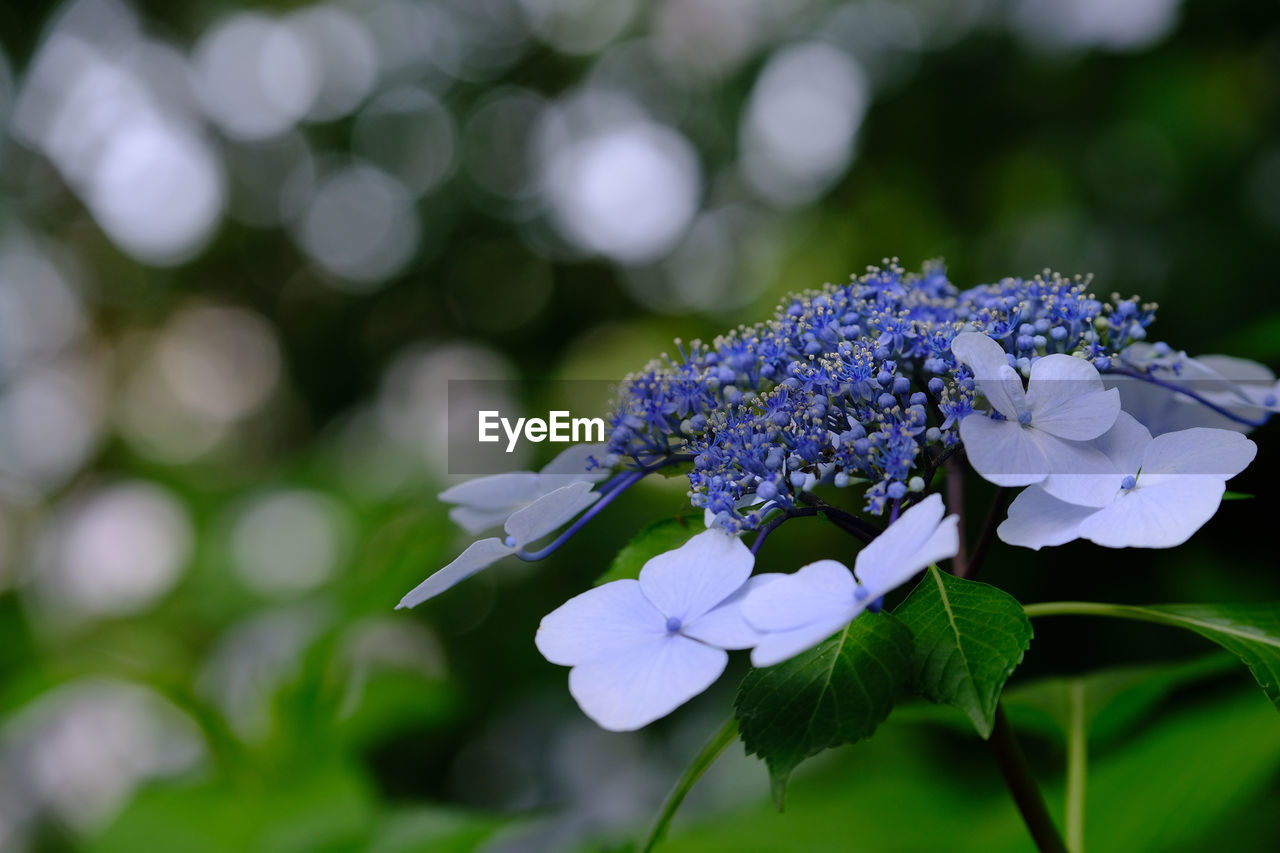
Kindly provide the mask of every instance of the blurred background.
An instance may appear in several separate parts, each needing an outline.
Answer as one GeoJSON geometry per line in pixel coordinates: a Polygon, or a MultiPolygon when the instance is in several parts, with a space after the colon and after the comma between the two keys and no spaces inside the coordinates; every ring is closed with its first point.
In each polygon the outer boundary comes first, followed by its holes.
{"type": "MultiPolygon", "coordinates": [[[[467,544],[434,497],[448,482],[444,393],[448,380],[617,379],[672,344],[764,318],[786,292],[840,281],[889,255],[911,268],[941,256],[960,287],[1052,268],[1095,275],[1098,293],[1136,293],[1162,304],[1153,335],[1191,353],[1226,352],[1280,367],[1280,7],[1271,0],[349,0],[261,3],[79,0],[0,4],[0,850],[9,851],[618,851],[642,832],[679,770],[727,715],[741,660],[713,691],[641,734],[605,734],[584,718],[531,642],[539,618],[601,574],[618,548],[648,522],[688,511],[682,479],[647,481],[547,563],[497,567],[410,613],[391,611],[401,595],[467,544]]],[[[1093,850],[1268,849],[1280,827],[1280,722],[1243,669],[1210,656],[1206,644],[1159,627],[1050,620],[1039,631],[1010,703],[1056,810],[1063,743],[1038,712],[1063,676],[1113,666],[1094,745],[1088,843],[1093,850]]],[[[692,797],[667,849],[694,851],[874,850],[1031,848],[987,755],[947,714],[906,707],[871,741],[812,761],[793,786],[786,815],[771,811],[764,768],[733,746],[692,797]]],[[[1274,425],[1258,430],[1259,461],[1231,487],[1260,497],[1228,504],[1190,545],[1172,552],[1107,552],[1077,544],[1041,554],[996,551],[986,575],[1024,600],[1277,600],[1273,500],[1263,496],[1280,466],[1274,425]]],[[[849,547],[821,524],[795,524],[771,539],[760,564],[781,571],[849,547]]],[[[975,483],[969,495],[979,517],[990,493],[975,483]]],[[[497,404],[545,412],[527,397],[497,404]]]]}

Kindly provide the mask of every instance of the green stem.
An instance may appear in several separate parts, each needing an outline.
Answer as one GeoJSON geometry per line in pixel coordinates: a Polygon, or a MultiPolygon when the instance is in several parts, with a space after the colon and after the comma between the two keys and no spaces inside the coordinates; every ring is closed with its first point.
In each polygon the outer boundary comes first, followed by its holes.
{"type": "Polygon", "coordinates": [[[1095,602],[1062,601],[1064,602],[1048,602],[1024,605],[1023,609],[1028,618],[1033,618],[1067,615],[1088,615],[1135,620],[1186,628],[1189,620],[1184,617],[1179,617],[1142,607],[1118,604],[1095,602]]]}
{"type": "Polygon", "coordinates": [[[1069,718],[1065,817],[1067,846],[1072,853],[1083,853],[1087,770],[1087,728],[1085,716],[1085,683],[1082,678],[1071,679],[1068,685],[1068,706],[1069,718]]]}
{"type": "Polygon", "coordinates": [[[668,796],[653,827],[641,849],[641,853],[651,853],[664,836],[671,821],[690,790],[728,746],[737,738],[738,732],[737,721],[731,718],[706,744],[683,773],[668,796]]]}
{"type": "Polygon", "coordinates": [[[1038,850],[1042,853],[1068,853],[1048,811],[1043,797],[1031,773],[1023,753],[1001,704],[997,704],[993,729],[988,742],[1007,786],[1038,850]]]}

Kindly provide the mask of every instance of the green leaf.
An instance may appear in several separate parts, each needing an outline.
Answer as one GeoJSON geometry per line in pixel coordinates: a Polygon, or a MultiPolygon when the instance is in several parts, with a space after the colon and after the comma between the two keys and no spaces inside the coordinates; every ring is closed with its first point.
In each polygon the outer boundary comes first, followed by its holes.
{"type": "Polygon", "coordinates": [[[931,566],[922,581],[893,613],[911,629],[915,641],[910,684],[932,702],[954,705],[965,713],[983,738],[990,737],[1001,689],[1028,649],[1034,631],[1019,602],[1003,591],[987,584],[957,578],[931,566]]]}
{"type": "Polygon", "coordinates": [[[775,804],[781,809],[788,777],[803,760],[829,748],[869,737],[890,712],[910,665],[912,645],[911,631],[893,615],[883,613],[862,615],[840,632],[813,649],[780,664],[751,671],[744,680],[735,699],[735,712],[746,751],[764,758],[768,767],[775,804]]]}
{"type": "Polygon", "coordinates": [[[1249,500],[1256,497],[1252,494],[1237,492],[1228,490],[1223,494],[1222,501],[1230,501],[1249,500]]]}
{"type": "Polygon", "coordinates": [[[616,580],[637,578],[644,564],[651,558],[681,546],[694,535],[706,529],[701,515],[687,515],[659,521],[647,526],[619,551],[608,570],[594,582],[596,586],[616,580]]]}
{"type": "Polygon", "coordinates": [[[1083,602],[1052,602],[1026,606],[1025,611],[1030,618],[1055,615],[1093,615],[1152,622],[1191,630],[1212,641],[1238,657],[1250,670],[1270,701],[1280,710],[1280,603],[1216,604],[1189,604],[1138,606],[1083,602]]]}

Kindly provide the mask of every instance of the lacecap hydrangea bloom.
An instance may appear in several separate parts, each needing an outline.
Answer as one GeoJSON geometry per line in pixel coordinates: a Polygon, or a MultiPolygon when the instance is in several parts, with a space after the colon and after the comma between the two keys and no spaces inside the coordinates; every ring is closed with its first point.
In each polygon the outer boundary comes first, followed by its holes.
{"type": "Polygon", "coordinates": [[[937,263],[913,275],[888,262],[849,282],[792,296],[766,322],[739,328],[710,342],[685,342],[621,382],[605,445],[575,451],[541,472],[519,472],[456,486],[442,494],[455,520],[471,533],[503,524],[507,536],[480,540],[406,596],[401,606],[417,605],[504,556],[536,561],[555,551],[638,480],[659,469],[685,468],[691,506],[704,510],[707,528],[674,550],[652,556],[634,579],[614,580],[575,597],[543,619],[535,642],[548,661],[570,667],[570,692],[586,714],[607,729],[634,729],[669,713],[718,679],[732,650],[748,650],[756,667],[774,666],[812,648],[869,612],[926,568],[960,554],[960,518],[937,491],[946,478],[963,475],[965,461],[979,476],[1002,488],[1020,488],[997,532],[1003,542],[1035,550],[1082,538],[1106,547],[1171,547],[1185,541],[1217,511],[1227,481],[1251,462],[1257,447],[1243,435],[1277,410],[1277,382],[1264,366],[1224,356],[1190,357],[1166,344],[1146,341],[1157,307],[1134,298],[1096,298],[1089,279],[1048,274],[958,290],[937,263]],[[770,533],[785,521],[821,514],[860,546],[851,570],[841,555],[798,568],[761,549],[770,533]]]}

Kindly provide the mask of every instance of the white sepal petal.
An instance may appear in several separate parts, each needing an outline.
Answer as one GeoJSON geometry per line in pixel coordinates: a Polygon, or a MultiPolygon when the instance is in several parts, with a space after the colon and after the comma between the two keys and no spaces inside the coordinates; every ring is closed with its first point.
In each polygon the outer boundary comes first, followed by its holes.
{"type": "Polygon", "coordinates": [[[504,473],[476,478],[450,487],[438,495],[439,500],[448,503],[460,504],[480,509],[511,509],[533,501],[543,493],[539,486],[537,473],[520,471],[504,473]]]}
{"type": "Polygon", "coordinates": [[[736,592],[723,602],[705,614],[682,627],[681,632],[686,636],[717,647],[730,650],[753,648],[760,640],[765,635],[747,622],[742,612],[742,603],[750,592],[786,575],[778,573],[766,573],[752,577],[736,592]]]}
{"type": "Polygon", "coordinates": [[[665,619],[644,596],[637,581],[625,579],[608,583],[579,594],[543,618],[535,636],[535,644],[544,657],[552,663],[571,666],[609,657],[626,651],[653,638],[667,634],[665,619]]]}
{"type": "Polygon", "coordinates": [[[848,621],[854,613],[854,593],[856,583],[849,569],[835,560],[821,560],[803,567],[794,573],[784,576],[749,592],[742,605],[744,617],[756,629],[768,632],[785,631],[811,624],[829,622],[833,619],[848,621]]]}
{"type": "Polygon", "coordinates": [[[979,387],[994,409],[1007,418],[1015,420],[1026,407],[1025,394],[1021,378],[1008,364],[1007,354],[1002,346],[984,333],[967,332],[956,335],[951,344],[952,352],[959,361],[969,367],[979,387]]]}
{"type": "Polygon", "coordinates": [[[788,630],[767,633],[754,648],[751,655],[752,664],[757,667],[764,667],[778,664],[812,648],[842,629],[861,611],[857,608],[851,607],[844,613],[788,630]]]}
{"type": "Polygon", "coordinates": [[[480,571],[500,559],[513,553],[514,549],[507,546],[499,538],[488,538],[473,543],[451,563],[435,572],[402,598],[396,609],[412,607],[435,596],[480,571]]]}
{"type": "Polygon", "coordinates": [[[1127,412],[1121,412],[1112,428],[1089,444],[1111,460],[1113,470],[1109,473],[1053,473],[1040,484],[1047,493],[1063,501],[1083,506],[1102,507],[1112,503],[1119,491],[1124,477],[1137,475],[1142,466],[1143,453],[1153,439],[1147,429],[1127,412]]]}
{"type": "Polygon", "coordinates": [[[1021,486],[1039,482],[1054,473],[1110,473],[1115,469],[1102,453],[1086,444],[1059,439],[1040,430],[1023,426],[1015,421],[997,421],[974,413],[960,421],[960,432],[970,464],[985,479],[999,486],[1021,486]]]}
{"type": "Polygon", "coordinates": [[[1153,475],[1208,475],[1227,480],[1244,470],[1252,461],[1257,451],[1256,444],[1236,431],[1204,428],[1193,428],[1159,435],[1145,449],[1142,462],[1142,480],[1147,483],[1153,475]]]}
{"type": "Polygon", "coordinates": [[[754,562],[754,555],[736,536],[715,527],[694,536],[677,549],[657,555],[646,562],[639,575],[639,582],[645,595],[665,617],[678,619],[683,623],[690,623],[720,604],[741,588],[750,575],[754,562]]]}
{"type": "Polygon", "coordinates": [[[468,533],[474,535],[502,525],[511,514],[511,508],[483,509],[470,506],[454,506],[449,509],[448,518],[468,533]]]}
{"type": "Polygon", "coordinates": [[[997,527],[997,536],[1007,544],[1038,550],[1043,547],[1060,545],[1079,538],[1079,529],[1082,522],[1097,511],[1095,507],[1073,505],[1060,500],[1050,495],[1038,485],[1032,485],[1021,492],[1010,505],[1007,518],[997,527]]]}
{"type": "Polygon", "coordinates": [[[903,513],[896,521],[858,553],[853,574],[876,598],[910,579],[914,574],[932,563],[954,556],[958,549],[958,516],[943,520],[945,509],[940,495],[932,494],[903,513]]]}
{"type": "Polygon", "coordinates": [[[1096,438],[1112,426],[1120,409],[1119,392],[1105,390],[1101,377],[1096,368],[1085,360],[1062,354],[1053,354],[1038,359],[1031,367],[1026,403],[1032,417],[1031,424],[1058,437],[1071,440],[1087,440],[1096,438]]]}
{"type": "Polygon", "coordinates": [[[585,713],[603,728],[613,731],[632,731],[666,715],[707,688],[721,675],[728,661],[727,652],[677,634],[665,634],[633,646],[610,657],[575,666],[569,673],[569,691],[585,713]]]}
{"type": "Polygon", "coordinates": [[[505,530],[515,541],[517,547],[523,547],[556,530],[571,520],[600,497],[599,493],[592,491],[592,484],[584,481],[578,481],[557,489],[540,497],[511,515],[505,525],[505,530]]]}
{"type": "Polygon", "coordinates": [[[1110,505],[1095,512],[1081,522],[1079,529],[1080,536],[1102,546],[1115,548],[1126,547],[1163,548],[1179,546],[1214,515],[1225,491],[1225,482],[1219,478],[1183,474],[1155,485],[1142,484],[1120,496],[1110,505]]]}
{"type": "Polygon", "coordinates": [[[608,477],[612,473],[608,468],[599,467],[588,470],[589,458],[603,459],[607,453],[607,445],[598,443],[573,445],[560,453],[538,472],[538,482],[543,491],[547,492],[576,481],[598,482],[608,477]]]}

